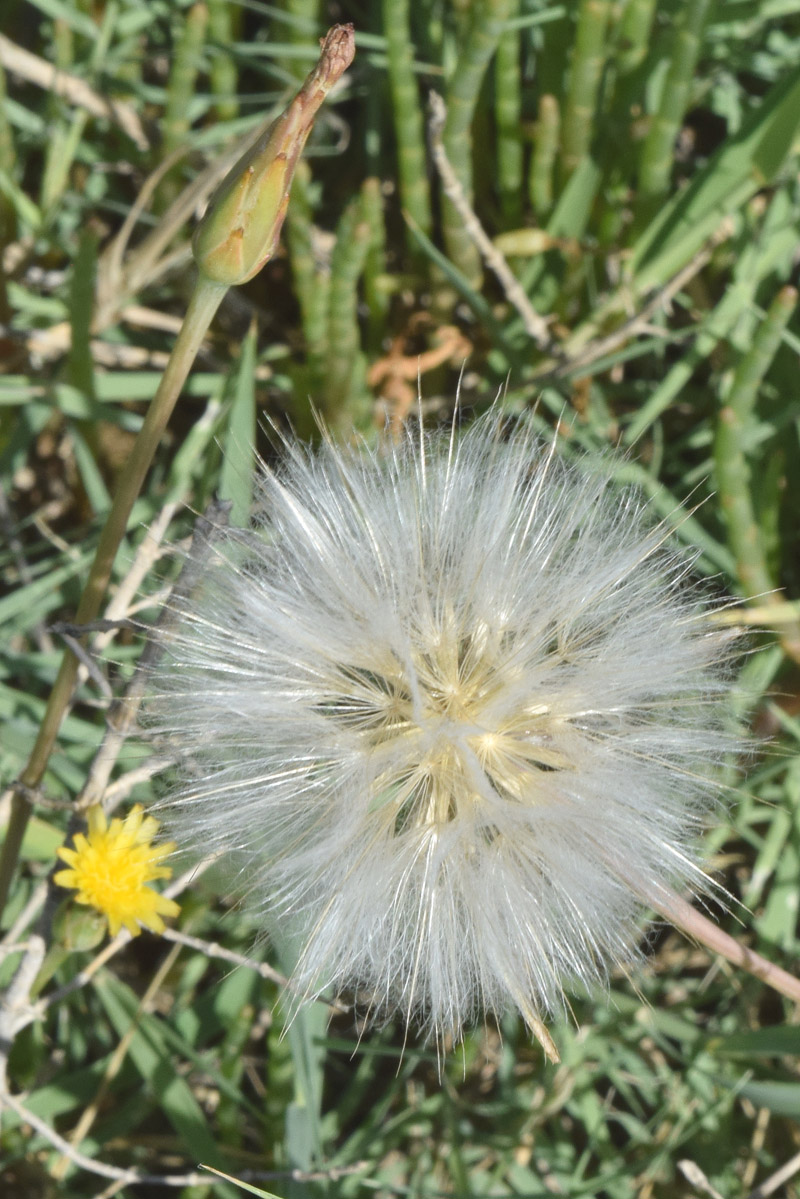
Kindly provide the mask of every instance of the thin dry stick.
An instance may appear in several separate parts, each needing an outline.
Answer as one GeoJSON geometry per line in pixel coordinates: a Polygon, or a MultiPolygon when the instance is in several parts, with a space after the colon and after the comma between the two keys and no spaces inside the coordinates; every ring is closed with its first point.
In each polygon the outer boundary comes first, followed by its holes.
{"type": "MultiPolygon", "coordinates": [[[[75,1149],[86,1138],[94,1123],[111,1085],[125,1061],[132,1040],[137,1031],[140,1015],[149,1013],[165,979],[172,968],[180,952],[180,946],[174,946],[165,956],[140,999],[136,1013],[125,1032],[118,1042],[107,1064],[96,1093],[83,1110],[77,1124],[70,1133],[69,1142],[75,1149]]],[[[70,1163],[69,1155],[63,1154],[50,1171],[56,1181],[62,1181],[70,1163]]]]}
{"type": "MultiPolygon", "coordinates": [[[[108,712],[106,732],[91,765],[87,779],[75,802],[75,811],[84,811],[93,804],[101,802],[106,792],[111,772],[136,720],[143,696],[149,671],[161,650],[160,638],[171,620],[170,609],[164,608],[139,659],[135,673],[123,697],[112,705],[108,712]]],[[[188,556],[173,591],[173,600],[179,600],[190,593],[199,577],[217,536],[227,526],[229,504],[213,501],[204,516],[197,519],[188,556]]],[[[162,512],[157,532],[165,529],[164,516],[162,512]]],[[[137,571],[146,570],[146,562],[139,562],[137,571]]],[[[118,608],[120,612],[126,611],[124,597],[118,608]]]]}
{"type": "Polygon", "coordinates": [[[671,893],[660,902],[649,895],[646,902],[690,938],[723,957],[734,965],[745,970],[794,1002],[800,1003],[800,980],[727,934],[677,893],[671,893]]]}
{"type": "Polygon", "coordinates": [[[26,944],[23,958],[5,995],[0,1018],[0,1044],[4,1050],[13,1039],[18,1027],[26,1025],[29,1021],[27,1015],[30,1005],[30,992],[44,960],[46,948],[44,940],[40,935],[33,933],[26,944]]]}
{"type": "Polygon", "coordinates": [[[56,94],[76,106],[84,108],[93,115],[112,120],[118,124],[136,144],[140,150],[149,149],[149,143],[137,113],[131,105],[123,101],[110,100],[97,93],[82,79],[58,68],[14,43],[4,35],[0,34],[0,64],[12,73],[45,90],[56,94]]]}
{"type": "Polygon", "coordinates": [[[19,1119],[39,1133],[50,1144],[59,1151],[73,1164],[95,1175],[127,1184],[146,1184],[176,1187],[198,1186],[208,1182],[208,1176],[197,1172],[181,1175],[146,1174],[132,1169],[124,1169],[106,1165],[80,1153],[42,1119],[23,1105],[20,1101],[9,1093],[0,1094],[0,1105],[4,1104],[16,1113],[19,1119]]]}
{"type": "Polygon", "coordinates": [[[43,881],[36,886],[29,899],[14,922],[0,942],[0,947],[17,942],[25,931],[35,920],[46,899],[48,888],[47,882],[43,881]]]}
{"type": "MultiPolygon", "coordinates": [[[[163,939],[200,952],[210,959],[221,960],[237,966],[243,966],[256,972],[263,978],[274,982],[283,987],[288,987],[290,981],[266,962],[261,962],[225,948],[216,943],[201,939],[169,927],[161,933],[163,939]]],[[[332,1005],[338,1010],[348,1010],[342,1005],[332,1005]]]]}
{"type": "Polygon", "coordinates": [[[442,138],[447,112],[444,100],[437,92],[431,91],[429,98],[431,116],[429,124],[432,155],[441,179],[444,192],[458,212],[467,233],[477,247],[488,267],[494,272],[509,302],[518,313],[528,334],[541,350],[552,349],[552,342],[548,332],[547,322],[533,308],[524,290],[512,272],[504,256],[492,242],[481,225],[447,156],[442,138]]]}
{"type": "Polygon", "coordinates": [[[122,1191],[126,1185],[125,1181],[117,1180],[112,1182],[97,1195],[94,1199],[112,1199],[122,1191]]]}
{"type": "MultiPolygon", "coordinates": [[[[123,262],[129,242],[138,221],[164,176],[188,151],[188,146],[177,148],[161,161],[146,179],[116,235],[103,252],[98,263],[96,306],[92,322],[93,332],[100,332],[113,321],[120,306],[124,301],[123,262]]],[[[162,216],[149,238],[156,238],[159,248],[164,248],[183,225],[193,208],[185,211],[187,192],[194,198],[199,180],[195,178],[182,192],[162,216]]],[[[215,173],[216,164],[203,174],[215,173]]]]}
{"type": "Polygon", "coordinates": [[[690,1184],[697,1189],[708,1195],[713,1199],[723,1199],[722,1195],[711,1185],[702,1169],[692,1159],[683,1159],[677,1163],[679,1169],[690,1184]]]}
{"type": "MultiPolygon", "coordinates": [[[[173,517],[181,503],[174,501],[164,505],[138,547],[132,564],[125,577],[117,587],[105,611],[105,620],[112,622],[119,622],[129,616],[132,605],[150,571],[160,555],[163,541],[173,517]]],[[[107,633],[101,633],[95,640],[93,648],[96,653],[103,649],[113,639],[114,631],[110,629],[107,633]]]]}
{"type": "Polygon", "coordinates": [[[5,995],[0,1014],[0,1095],[7,1091],[6,1070],[9,1054],[17,1033],[34,1019],[30,1001],[30,992],[44,960],[45,954],[45,941],[40,935],[32,935],[29,939],[23,958],[5,995]]]}
{"type": "Polygon", "coordinates": [[[800,1153],[797,1153],[780,1168],[761,1184],[750,1192],[747,1199],[765,1199],[800,1171],[800,1153]]]}
{"type": "MultiPolygon", "coordinates": [[[[4,1104],[16,1113],[20,1120],[35,1130],[50,1144],[65,1155],[71,1163],[95,1175],[130,1185],[145,1184],[173,1187],[209,1186],[209,1167],[203,1171],[184,1174],[146,1174],[133,1169],[125,1169],[106,1165],[77,1151],[41,1118],[26,1107],[15,1097],[9,1094],[0,1094],[0,1105],[4,1104]]],[[[289,1179],[296,1181],[333,1181],[365,1169],[366,1163],[359,1162],[347,1167],[333,1167],[328,1171],[309,1172],[297,1170],[283,1172],[246,1170],[241,1172],[240,1179],[250,1181],[289,1179]]]]}
{"type": "Polygon", "coordinates": [[[649,331],[649,321],[658,312],[669,305],[672,300],[711,258],[715,241],[702,249],[661,288],[657,291],[641,310],[608,335],[587,344],[584,349],[570,356],[568,345],[564,347],[565,361],[546,371],[548,377],[559,378],[586,368],[615,350],[631,338],[649,331]]]}
{"type": "Polygon", "coordinates": [[[148,781],[155,776],[174,764],[174,758],[170,757],[157,758],[153,757],[148,760],[147,764],[129,771],[119,777],[106,787],[103,793],[103,807],[108,812],[112,811],[128,796],[135,786],[148,781]]]}

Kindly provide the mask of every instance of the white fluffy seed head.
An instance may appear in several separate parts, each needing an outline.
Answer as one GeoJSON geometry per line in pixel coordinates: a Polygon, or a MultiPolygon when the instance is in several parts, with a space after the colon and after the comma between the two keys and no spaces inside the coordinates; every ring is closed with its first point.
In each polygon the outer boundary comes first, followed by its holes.
{"type": "Polygon", "coordinates": [[[641,907],[703,878],[693,858],[696,833],[714,795],[713,768],[729,744],[721,730],[725,651],[688,583],[686,559],[664,545],[665,535],[634,494],[622,494],[586,462],[568,466],[524,430],[508,434],[494,415],[461,436],[408,437],[384,456],[327,445],[317,452],[290,449],[282,471],[262,478],[262,516],[253,532],[234,535],[182,610],[157,674],[153,709],[160,733],[172,737],[184,763],[170,800],[172,833],[196,852],[220,851],[237,864],[246,900],[272,924],[286,922],[302,938],[294,988],[305,996],[347,989],[365,996],[373,1011],[400,1012],[438,1038],[458,1034],[477,1016],[516,1005],[531,1026],[563,1006],[566,990],[592,985],[635,955],[641,907]]]}

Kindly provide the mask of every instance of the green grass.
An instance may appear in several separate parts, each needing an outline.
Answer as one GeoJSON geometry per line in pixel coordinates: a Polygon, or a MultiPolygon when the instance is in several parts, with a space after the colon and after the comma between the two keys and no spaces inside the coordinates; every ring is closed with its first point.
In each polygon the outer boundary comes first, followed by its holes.
{"type": "MultiPolygon", "coordinates": [[[[1,48],[0,103],[0,568],[0,773],[7,784],[21,773],[63,648],[49,626],[72,616],[119,472],[156,388],[189,294],[193,187],[236,139],[282,105],[316,57],[318,36],[337,18],[356,23],[357,61],[320,115],[296,187],[280,254],[223,304],[136,505],[115,567],[114,590],[143,567],[122,610],[152,620],[162,588],[174,576],[195,515],[220,494],[243,523],[250,504],[253,449],[272,455],[264,418],[314,437],[316,410],[344,437],[355,428],[372,440],[416,408],[417,361],[426,422],[448,419],[457,390],[468,418],[496,400],[558,439],[559,451],[625,449],[619,477],[637,482],[692,550],[712,590],[764,607],[736,688],[739,715],[769,739],[748,764],[729,764],[730,804],[706,838],[709,870],[751,910],[713,911],[719,922],[791,971],[798,964],[800,883],[800,627],[781,601],[800,597],[800,425],[796,248],[800,203],[800,0],[583,0],[416,0],[408,5],[376,0],[181,3],[164,0],[4,0],[3,35],[124,108],[112,119],[38,86],[1,48]],[[440,91],[449,109],[443,140],[466,197],[547,326],[550,345],[539,346],[476,249],[425,154],[428,89],[440,91]],[[146,183],[170,151],[186,145],[161,177],[146,183]],[[159,527],[161,551],[145,549],[149,527],[159,527]],[[448,335],[458,351],[434,353],[448,335]]],[[[287,1031],[279,985],[257,971],[146,935],[120,949],[81,986],[59,994],[99,950],[73,951],[42,990],[43,1010],[10,1038],[9,1091],[38,1122],[3,1111],[0,1183],[12,1199],[179,1194],[188,1199],[241,1193],[207,1173],[167,1192],[156,1177],[194,1174],[202,1162],[291,1199],[391,1196],[673,1196],[700,1192],[678,1163],[692,1161],[722,1196],[747,1194],[800,1149],[800,1036],[790,1004],[662,927],[648,934],[648,960],[602,995],[582,996],[552,1031],[563,1061],[550,1067],[515,1018],[473,1032],[439,1072],[435,1053],[395,1026],[362,1031],[348,1013],[312,1008],[287,1031]],[[48,1129],[67,1141],[83,1116],[79,1164],[63,1161],[48,1129]]],[[[49,764],[3,924],[29,948],[55,853],[104,732],[109,697],[125,693],[143,642],[129,627],[96,652],[106,686],[84,682],[49,764]]],[[[182,932],[279,968],[212,869],[182,894],[182,932]]],[[[158,793],[147,745],[130,735],[105,781],[126,805],[158,793]]],[[[0,960],[3,987],[30,961],[23,946],[0,960]]]]}

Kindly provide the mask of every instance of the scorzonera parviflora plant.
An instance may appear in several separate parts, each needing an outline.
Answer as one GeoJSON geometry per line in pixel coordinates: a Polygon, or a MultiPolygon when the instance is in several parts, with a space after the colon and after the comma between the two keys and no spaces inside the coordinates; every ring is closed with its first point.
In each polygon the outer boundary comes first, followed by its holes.
{"type": "Polygon", "coordinates": [[[691,579],[691,565],[635,493],[610,487],[607,470],[588,459],[570,465],[523,427],[509,428],[496,411],[464,432],[407,433],[387,450],[283,446],[283,465],[261,475],[259,513],[253,530],[232,532],[195,592],[182,604],[154,683],[157,725],[173,740],[185,763],[167,805],[171,832],[189,849],[221,852],[237,865],[246,902],[272,922],[289,921],[303,941],[292,987],[299,996],[354,989],[376,1013],[398,1011],[442,1042],[482,1014],[516,1006],[547,1049],[542,1019],[561,1010],[571,987],[590,987],[636,957],[643,906],[663,909],[674,892],[703,887],[694,841],[716,795],[714,767],[734,743],[723,731],[729,636],[712,627],[691,579]]]}

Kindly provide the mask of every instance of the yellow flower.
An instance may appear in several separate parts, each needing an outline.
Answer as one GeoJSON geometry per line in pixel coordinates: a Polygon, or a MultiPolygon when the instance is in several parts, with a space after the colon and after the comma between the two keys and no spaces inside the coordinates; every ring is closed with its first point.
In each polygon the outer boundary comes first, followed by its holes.
{"type": "Polygon", "coordinates": [[[58,855],[70,867],[54,875],[54,881],[60,886],[77,890],[76,902],[94,907],[107,918],[111,935],[115,935],[123,925],[135,936],[141,923],[156,932],[164,931],[163,916],[176,916],[180,910],[178,904],[146,885],[155,879],[171,877],[171,868],[158,864],[176,847],[172,841],[153,847],[152,842],[160,823],[151,816],[144,816],[142,806],[137,804],[124,819],[114,818],[109,825],[101,806],[95,805],[87,810],[88,834],[76,833],[73,849],[59,848],[58,855]]]}

